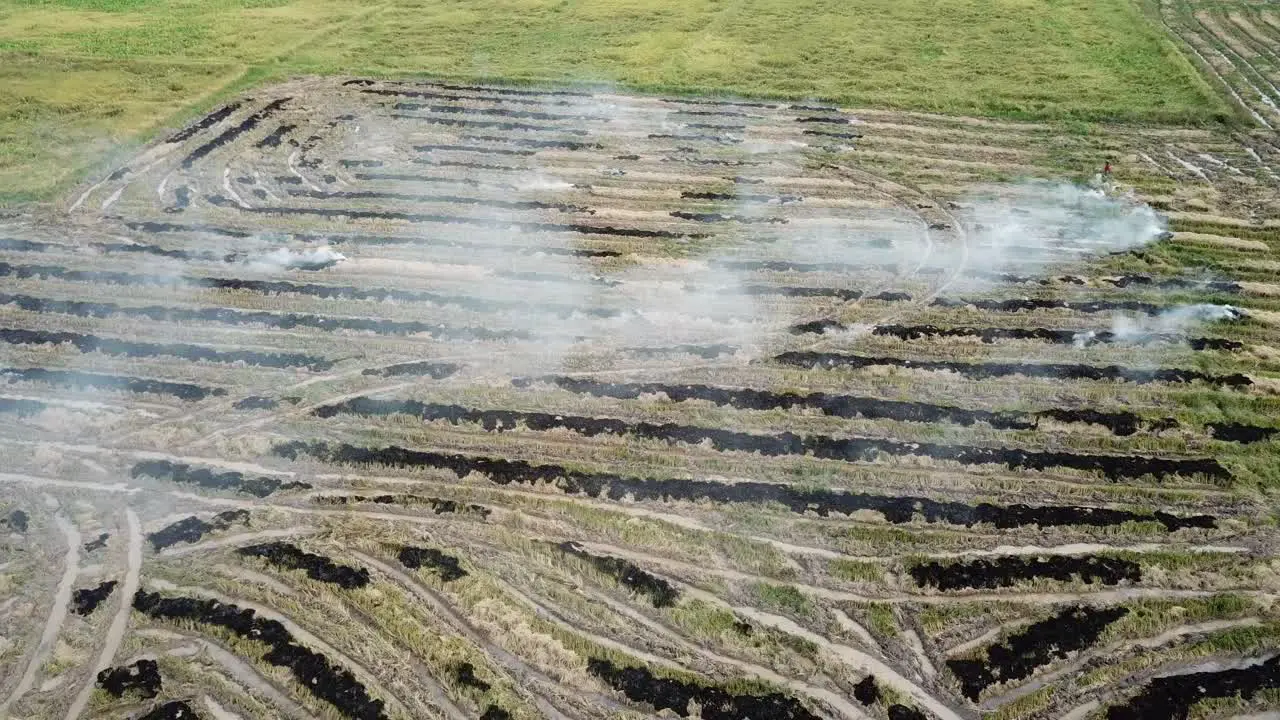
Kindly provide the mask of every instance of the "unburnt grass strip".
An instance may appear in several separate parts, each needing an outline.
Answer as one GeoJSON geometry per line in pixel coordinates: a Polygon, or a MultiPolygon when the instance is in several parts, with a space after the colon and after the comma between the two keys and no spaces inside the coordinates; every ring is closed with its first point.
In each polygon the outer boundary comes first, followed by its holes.
{"type": "Polygon", "coordinates": [[[184,401],[201,401],[208,397],[226,395],[227,391],[222,388],[210,388],[199,385],[134,377],[99,374],[67,370],[55,370],[40,368],[0,368],[0,377],[10,383],[19,382],[31,382],[82,390],[118,391],[145,394],[168,395],[184,401]]]}
{"type": "Polygon", "coordinates": [[[1141,565],[1128,560],[1105,556],[1057,556],[1049,558],[1010,556],[993,559],[979,559],[967,562],[926,562],[911,566],[909,573],[918,585],[946,591],[960,589],[990,589],[1014,586],[1021,582],[1042,579],[1069,582],[1076,580],[1088,584],[1116,585],[1125,582],[1139,582],[1142,577],[1141,565]]]}
{"type": "Polygon", "coordinates": [[[1205,699],[1238,696],[1245,700],[1251,699],[1262,690],[1280,688],[1280,654],[1267,660],[1243,668],[1171,675],[1156,678],[1148,682],[1138,694],[1125,703],[1107,708],[1107,720],[1147,720],[1151,718],[1186,718],[1193,705],[1205,699]]]}
{"type": "Polygon", "coordinates": [[[705,720],[740,720],[748,717],[754,720],[819,720],[817,716],[795,698],[779,693],[757,694],[734,694],[721,687],[701,684],[657,676],[645,667],[621,667],[606,659],[590,658],[587,665],[587,672],[621,693],[634,702],[648,704],[658,711],[670,711],[682,717],[691,717],[690,706],[694,704],[701,709],[699,717],[705,720]]]}
{"type": "Polygon", "coordinates": [[[255,611],[213,600],[184,597],[165,597],[157,593],[139,591],[132,600],[134,609],[154,619],[205,624],[223,628],[244,639],[262,643],[269,648],[261,658],[272,665],[289,669],[297,682],[317,698],[334,706],[342,716],[362,720],[382,720],[387,717],[382,700],[373,698],[351,672],[333,664],[322,654],[301,646],[281,622],[256,617],[255,611]]]}
{"type": "Polygon", "coordinates": [[[325,556],[306,552],[291,543],[283,542],[271,542],[253,545],[237,549],[237,554],[248,557],[258,557],[277,567],[290,570],[304,570],[309,578],[321,582],[337,585],[345,589],[354,589],[367,586],[371,580],[367,569],[337,564],[325,556]]]}
{"type": "Polygon", "coordinates": [[[227,364],[238,363],[255,366],[279,368],[299,367],[314,371],[328,370],[335,364],[331,361],[314,356],[295,353],[266,353],[254,351],[221,350],[190,344],[162,344],[130,341],[70,332],[54,332],[6,328],[0,328],[0,342],[21,345],[72,345],[82,353],[98,352],[103,354],[138,358],[164,356],[177,357],[185,360],[227,364]]]}
{"type": "Polygon", "coordinates": [[[237,471],[228,471],[220,472],[204,468],[194,468],[190,465],[163,460],[153,460],[137,462],[131,470],[131,477],[136,478],[143,476],[180,483],[197,485],[204,488],[235,491],[259,497],[265,497],[275,492],[299,489],[310,489],[313,485],[299,481],[284,481],[268,476],[248,477],[237,471]]]}
{"type": "Polygon", "coordinates": [[[598,571],[611,577],[628,589],[638,594],[647,596],[654,607],[659,608],[673,606],[679,598],[679,591],[666,580],[648,573],[631,562],[617,558],[592,554],[574,542],[564,542],[555,546],[560,552],[584,560],[598,571]]]}
{"type": "Polygon", "coordinates": [[[921,516],[925,521],[963,525],[990,524],[1001,529],[1029,526],[1115,526],[1130,522],[1157,522],[1171,532],[1189,528],[1210,529],[1216,527],[1216,519],[1209,515],[1180,516],[1158,511],[1152,513],[1080,506],[976,505],[911,496],[893,496],[801,489],[791,485],[751,482],[728,483],[690,479],[655,479],[571,470],[560,465],[536,464],[522,461],[413,450],[397,447],[371,448],[335,443],[293,441],[272,446],[273,455],[293,460],[305,455],[327,463],[439,469],[451,471],[460,479],[477,472],[496,484],[554,485],[567,494],[622,501],[672,501],[763,504],[776,502],[794,513],[828,516],[834,513],[849,515],[864,510],[880,512],[889,523],[902,524],[921,516]]]}
{"type": "Polygon", "coordinates": [[[949,461],[964,465],[998,464],[1013,469],[1043,470],[1061,468],[1098,473],[1112,480],[1150,476],[1159,479],[1171,476],[1202,476],[1216,482],[1229,482],[1233,476],[1214,458],[1173,459],[1135,455],[1110,455],[925,443],[909,443],[879,438],[842,438],[824,435],[801,435],[794,433],[760,434],[670,423],[634,422],[618,419],[503,410],[483,410],[456,405],[375,399],[362,397],[313,409],[315,417],[330,418],[345,414],[369,417],[408,415],[430,422],[441,421],[453,424],[476,424],[488,432],[501,432],[521,426],[537,431],[565,429],[587,437],[603,435],[626,436],[691,445],[707,444],[718,451],[758,453],[765,456],[808,456],[846,462],[869,462],[881,455],[896,457],[915,456],[949,461]]]}
{"type": "Polygon", "coordinates": [[[90,614],[105,600],[109,597],[117,585],[117,581],[112,580],[103,582],[92,588],[76,589],[72,595],[72,611],[81,616],[86,616],[90,614]]]}
{"type": "Polygon", "coordinates": [[[107,668],[98,673],[96,679],[97,685],[116,698],[122,698],[126,693],[135,692],[143,698],[153,698],[158,694],[162,686],[162,680],[157,661],[143,658],[127,666],[107,668]]]}
{"type": "Polygon", "coordinates": [[[229,529],[233,524],[248,525],[250,517],[248,510],[239,509],[220,512],[212,517],[209,521],[205,521],[194,515],[175,522],[156,532],[150,533],[146,536],[156,552],[180,543],[196,543],[210,532],[229,529]]]}
{"type": "Polygon", "coordinates": [[[401,564],[412,570],[425,569],[431,570],[439,575],[442,581],[447,582],[460,579],[468,574],[462,567],[459,559],[434,548],[407,546],[402,546],[397,553],[397,557],[401,564]]]}
{"type": "Polygon", "coordinates": [[[1121,367],[1116,365],[1103,366],[1069,363],[972,363],[922,360],[807,351],[788,351],[772,357],[772,362],[808,369],[888,367],[954,373],[970,379],[986,379],[1016,376],[1065,380],[1120,381],[1142,384],[1159,382],[1176,383],[1202,382],[1211,385],[1238,388],[1251,386],[1253,382],[1248,376],[1240,373],[1217,375],[1194,370],[1175,368],[1147,370],[1121,367]]]}
{"type": "Polygon", "coordinates": [[[1072,606],[1047,619],[1033,624],[999,643],[987,647],[984,653],[986,659],[952,659],[947,661],[947,667],[959,679],[963,695],[976,702],[986,688],[996,684],[1016,681],[1031,676],[1036,669],[1057,659],[1065,658],[1092,645],[1108,626],[1129,613],[1126,607],[1097,608],[1081,606],[1072,606]]]}

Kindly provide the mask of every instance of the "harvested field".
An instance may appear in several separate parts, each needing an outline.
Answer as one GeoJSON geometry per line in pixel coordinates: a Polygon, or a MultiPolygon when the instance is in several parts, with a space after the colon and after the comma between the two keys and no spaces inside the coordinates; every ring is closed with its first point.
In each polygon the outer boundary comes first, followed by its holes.
{"type": "Polygon", "coordinates": [[[0,218],[0,444],[5,454],[1,581],[17,593],[0,601],[0,713],[18,717],[574,718],[740,718],[1215,717],[1262,711],[1277,695],[1276,442],[1280,435],[1279,303],[1258,286],[1275,280],[1251,259],[1279,246],[1277,185],[1267,177],[1276,157],[1239,132],[1101,127],[1060,150],[1085,156],[1104,146],[1134,161],[1091,188],[1047,181],[993,182],[984,165],[1053,176],[1039,125],[842,108],[827,103],[628,95],[618,91],[343,77],[298,79],[228,99],[65,199],[56,211],[0,218]]]}

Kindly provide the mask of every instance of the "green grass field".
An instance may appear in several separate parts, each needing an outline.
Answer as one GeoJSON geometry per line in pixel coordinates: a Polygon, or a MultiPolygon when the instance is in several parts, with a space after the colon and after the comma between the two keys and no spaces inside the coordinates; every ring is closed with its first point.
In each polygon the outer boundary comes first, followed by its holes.
{"type": "Polygon", "coordinates": [[[1132,0],[431,0],[346,1],[328,0],[0,0],[0,202],[47,198],[102,161],[113,148],[128,148],[152,131],[253,82],[303,73],[357,73],[615,84],[645,90],[817,98],[848,104],[1009,118],[1197,123],[1230,118],[1232,113],[1132,0]]]}

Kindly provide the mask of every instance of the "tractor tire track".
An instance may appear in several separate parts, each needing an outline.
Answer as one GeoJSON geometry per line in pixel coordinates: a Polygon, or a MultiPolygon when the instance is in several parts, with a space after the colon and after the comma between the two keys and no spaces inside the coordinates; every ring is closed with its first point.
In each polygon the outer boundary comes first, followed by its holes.
{"type": "Polygon", "coordinates": [[[55,524],[62,533],[67,545],[63,560],[63,572],[59,582],[37,646],[27,655],[26,666],[17,685],[0,705],[0,717],[8,717],[9,710],[23,695],[31,689],[45,659],[53,650],[60,630],[68,615],[74,584],[79,572],[79,553],[82,541],[78,528],[59,512],[54,517],[55,524]]]}

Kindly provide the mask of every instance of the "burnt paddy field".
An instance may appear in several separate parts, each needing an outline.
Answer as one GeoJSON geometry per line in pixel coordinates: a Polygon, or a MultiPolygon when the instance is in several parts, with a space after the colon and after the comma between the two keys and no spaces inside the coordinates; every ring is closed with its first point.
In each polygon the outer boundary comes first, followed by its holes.
{"type": "Polygon", "coordinates": [[[1279,149],[1262,135],[1103,127],[1063,151],[1114,153],[1124,168],[1091,184],[1009,178],[1047,176],[1043,126],[801,103],[627,95],[615,91],[342,78],[295,80],[232,99],[74,192],[56,209],[0,218],[0,430],[3,542],[0,558],[0,716],[126,718],[932,718],[1262,718],[1280,706],[1276,434],[1280,429],[1279,149]]]}

